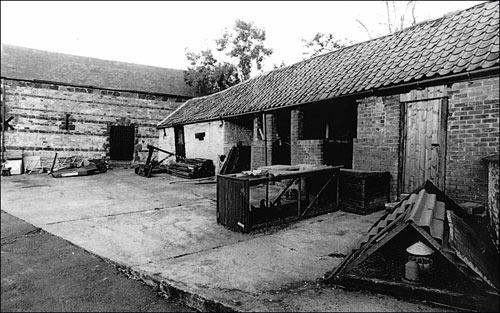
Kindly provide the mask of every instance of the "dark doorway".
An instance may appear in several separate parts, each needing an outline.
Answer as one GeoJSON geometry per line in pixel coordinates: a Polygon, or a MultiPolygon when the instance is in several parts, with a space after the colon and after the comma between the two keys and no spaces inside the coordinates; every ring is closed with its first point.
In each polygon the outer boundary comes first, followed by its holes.
{"type": "Polygon", "coordinates": [[[329,102],[312,106],[304,109],[304,139],[324,139],[323,156],[324,165],[342,165],[348,169],[352,168],[353,150],[353,138],[356,138],[357,126],[357,103],[353,100],[344,99],[342,102],[329,102]]]}
{"type": "Polygon", "coordinates": [[[124,160],[128,161],[132,160],[134,148],[135,130],[135,126],[111,126],[110,133],[110,160],[124,160]]]}
{"type": "Polygon", "coordinates": [[[186,158],[185,149],[185,145],[184,130],[182,125],[180,126],[175,126],[174,129],[175,143],[175,147],[176,151],[175,152],[178,157],[186,158]]]}
{"type": "Polygon", "coordinates": [[[339,103],[334,103],[329,109],[325,132],[326,137],[324,155],[324,161],[326,165],[342,165],[348,169],[352,169],[353,151],[353,140],[356,136],[357,128],[357,104],[353,101],[349,101],[345,100],[345,102],[339,103]]]}
{"type": "Polygon", "coordinates": [[[291,155],[290,130],[291,126],[290,121],[290,111],[284,111],[276,113],[276,124],[277,138],[273,145],[273,164],[291,165],[291,155]]]}

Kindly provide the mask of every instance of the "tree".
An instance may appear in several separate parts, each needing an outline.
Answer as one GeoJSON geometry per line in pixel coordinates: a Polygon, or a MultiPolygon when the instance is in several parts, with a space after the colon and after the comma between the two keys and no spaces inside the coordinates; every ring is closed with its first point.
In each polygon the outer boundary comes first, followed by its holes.
{"type": "Polygon", "coordinates": [[[272,54],[273,50],[264,46],[264,42],[266,39],[266,34],[265,30],[254,27],[252,22],[246,22],[238,19],[235,23],[234,32],[230,33],[226,30],[222,37],[222,38],[216,40],[217,48],[218,51],[227,51],[226,55],[238,59],[238,67],[241,72],[243,80],[249,80],[254,61],[258,70],[261,70],[263,59],[272,54]]]}
{"type": "Polygon", "coordinates": [[[233,32],[225,31],[221,38],[215,40],[217,51],[222,52],[229,56],[234,63],[224,61],[220,62],[216,60],[211,50],[208,49],[197,54],[192,52],[187,52],[186,56],[191,65],[188,70],[185,76],[186,84],[196,87],[201,94],[208,94],[223,90],[240,82],[249,79],[254,64],[258,71],[262,69],[262,63],[266,57],[272,54],[273,50],[264,46],[266,35],[265,30],[255,27],[253,23],[240,20],[236,20],[233,32]]]}
{"type": "Polygon", "coordinates": [[[197,54],[192,52],[186,52],[186,57],[191,65],[185,74],[184,78],[187,84],[196,88],[199,94],[205,95],[220,91],[228,88],[239,83],[240,81],[237,67],[227,62],[219,62],[213,55],[211,50],[208,49],[197,54]]]}
{"type": "Polygon", "coordinates": [[[302,41],[307,49],[303,53],[304,59],[313,57],[319,55],[334,51],[352,44],[352,42],[346,38],[342,40],[336,39],[334,35],[330,33],[326,34],[319,32],[311,39],[307,40],[303,38],[302,41]]]}
{"type": "MultiPolygon", "coordinates": [[[[406,27],[416,25],[415,10],[417,1],[412,0],[407,2],[399,1],[384,1],[386,9],[387,22],[382,23],[387,27],[388,35],[399,31],[406,27]]],[[[363,22],[358,19],[356,20],[363,28],[367,33],[370,39],[373,38],[367,26],[363,22]]]]}

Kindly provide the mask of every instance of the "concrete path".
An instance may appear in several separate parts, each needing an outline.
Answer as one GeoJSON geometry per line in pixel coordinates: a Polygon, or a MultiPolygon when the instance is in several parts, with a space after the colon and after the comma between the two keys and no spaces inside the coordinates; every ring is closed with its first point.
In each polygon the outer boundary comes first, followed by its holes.
{"type": "Polygon", "coordinates": [[[0,312],[168,312],[195,312],[176,302],[161,298],[155,290],[139,281],[132,280],[118,271],[116,267],[89,253],[65,240],[46,232],[2,211],[1,216],[1,291],[0,312]]]}
{"type": "Polygon", "coordinates": [[[365,216],[339,212],[319,216],[287,226],[250,234],[242,234],[231,231],[216,223],[215,184],[193,184],[165,174],[150,179],[135,175],[132,170],[115,169],[103,174],[92,176],[56,178],[42,174],[2,177],[2,210],[12,214],[130,270],[131,274],[136,275],[151,285],[159,285],[166,292],[198,310],[275,311],[434,311],[439,309],[420,303],[413,303],[364,292],[354,292],[316,284],[317,279],[337,266],[371,224],[381,216],[381,212],[365,216]]]}

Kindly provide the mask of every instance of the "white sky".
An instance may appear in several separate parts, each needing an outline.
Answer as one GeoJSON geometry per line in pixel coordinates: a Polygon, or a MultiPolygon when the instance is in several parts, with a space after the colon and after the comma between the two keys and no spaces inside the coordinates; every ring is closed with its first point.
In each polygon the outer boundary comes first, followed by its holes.
{"type": "MultiPolygon", "coordinates": [[[[332,33],[339,38],[348,38],[354,42],[366,41],[370,37],[355,19],[361,20],[370,30],[372,35],[385,34],[387,26],[379,25],[387,20],[385,3],[381,1],[199,1],[168,1],[136,2],[94,1],[90,2],[56,1],[1,1],[1,42],[9,44],[44,50],[91,57],[171,68],[184,69],[188,66],[185,56],[185,48],[194,52],[214,47],[214,40],[222,35],[225,28],[232,29],[237,18],[253,22],[257,27],[265,29],[267,34],[267,46],[274,49],[273,55],[264,62],[265,70],[271,70],[273,64],[280,64],[283,60],[287,66],[302,60],[303,44],[301,38],[311,39],[317,32],[332,33]]],[[[446,13],[467,8],[485,1],[418,1],[415,12],[418,22],[439,17],[446,13]]]]}

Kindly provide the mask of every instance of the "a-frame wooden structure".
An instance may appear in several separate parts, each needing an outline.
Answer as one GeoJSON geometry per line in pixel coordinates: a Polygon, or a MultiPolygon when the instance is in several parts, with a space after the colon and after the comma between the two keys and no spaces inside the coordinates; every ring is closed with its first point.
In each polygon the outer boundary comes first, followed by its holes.
{"type": "Polygon", "coordinates": [[[476,224],[466,212],[429,181],[422,185],[389,212],[380,218],[370,229],[353,250],[336,269],[326,275],[326,282],[353,288],[369,289],[378,292],[430,301],[467,309],[488,310],[498,311],[499,290],[498,253],[489,239],[477,232],[475,228],[476,224]],[[406,248],[420,240],[434,250],[433,258],[434,264],[432,273],[424,282],[414,283],[404,279],[405,265],[408,259],[406,248]]]}

